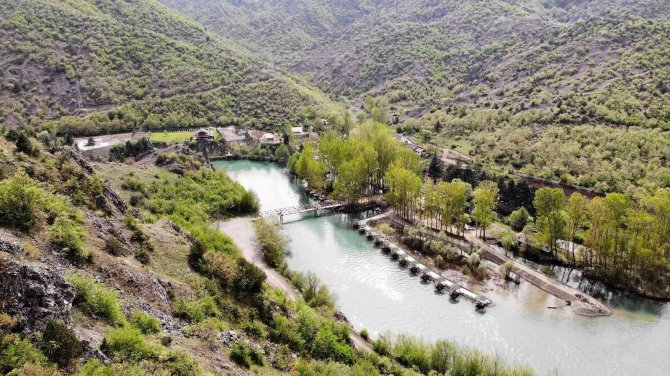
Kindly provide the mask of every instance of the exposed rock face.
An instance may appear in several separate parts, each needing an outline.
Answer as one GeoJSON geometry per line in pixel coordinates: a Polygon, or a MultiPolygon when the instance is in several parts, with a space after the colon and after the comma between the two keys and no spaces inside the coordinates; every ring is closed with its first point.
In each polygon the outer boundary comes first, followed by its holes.
{"type": "Polygon", "coordinates": [[[20,319],[22,324],[26,331],[31,331],[43,329],[47,319],[52,318],[66,321],[75,296],[73,287],[54,269],[41,265],[22,264],[11,260],[0,258],[0,310],[20,319]]]}
{"type": "Polygon", "coordinates": [[[4,252],[17,256],[23,255],[25,252],[23,246],[17,243],[4,239],[0,237],[0,252],[4,252]]]}

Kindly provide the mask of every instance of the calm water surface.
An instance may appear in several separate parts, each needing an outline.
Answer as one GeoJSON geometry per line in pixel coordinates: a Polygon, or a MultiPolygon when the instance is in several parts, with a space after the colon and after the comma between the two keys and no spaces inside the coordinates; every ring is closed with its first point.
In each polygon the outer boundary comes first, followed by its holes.
{"type": "MultiPolygon", "coordinates": [[[[469,301],[451,302],[446,296],[435,294],[432,285],[426,285],[393,262],[351,227],[351,216],[337,214],[316,218],[306,218],[285,224],[284,231],[291,239],[289,265],[294,270],[315,272],[337,296],[337,304],[357,329],[367,328],[373,336],[385,333],[409,333],[429,340],[448,339],[501,357],[510,363],[519,362],[533,367],[542,375],[670,375],[670,308],[663,304],[604,293],[616,314],[607,318],[587,318],[574,315],[567,309],[552,310],[545,307],[563,305],[559,301],[524,281],[519,287],[499,288],[485,294],[496,302],[485,314],[477,313],[469,301]]],[[[309,202],[300,187],[279,168],[272,164],[247,161],[216,162],[215,167],[223,168],[235,179],[259,196],[263,210],[302,204],[309,202]]]]}

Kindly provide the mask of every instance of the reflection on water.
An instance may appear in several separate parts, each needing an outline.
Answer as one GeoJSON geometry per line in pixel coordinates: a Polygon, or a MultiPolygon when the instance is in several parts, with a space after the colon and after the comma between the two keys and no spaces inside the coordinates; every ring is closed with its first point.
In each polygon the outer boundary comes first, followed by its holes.
{"type": "MultiPolygon", "coordinates": [[[[548,306],[563,306],[563,302],[524,282],[505,288],[497,288],[487,294],[496,304],[480,315],[468,301],[453,302],[445,295],[436,294],[431,285],[422,284],[419,279],[393,262],[350,226],[351,216],[341,214],[330,216],[304,219],[286,224],[283,231],[291,238],[289,264],[292,269],[315,272],[336,294],[338,306],[357,329],[367,328],[373,336],[388,332],[413,334],[428,340],[449,339],[501,357],[511,363],[518,362],[533,366],[542,376],[556,370],[563,375],[664,375],[670,367],[670,313],[666,305],[618,296],[609,297],[616,310],[613,317],[592,319],[573,315],[569,308],[547,310],[548,306]]],[[[218,167],[225,167],[233,177],[257,193],[264,209],[296,205],[307,201],[299,188],[274,165],[252,162],[238,161],[218,163],[218,167]]],[[[566,271],[556,270],[560,277],[566,271]]]]}

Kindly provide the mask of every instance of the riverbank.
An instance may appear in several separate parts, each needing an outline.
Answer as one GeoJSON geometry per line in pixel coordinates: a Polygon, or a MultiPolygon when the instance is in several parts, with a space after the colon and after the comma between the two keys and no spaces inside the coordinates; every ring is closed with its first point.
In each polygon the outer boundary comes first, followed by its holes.
{"type": "MultiPolygon", "coordinates": [[[[546,292],[564,301],[567,307],[572,308],[573,312],[581,316],[596,317],[610,316],[612,313],[611,309],[597,299],[583,292],[562,283],[535,270],[499,252],[496,248],[485,242],[477,236],[474,231],[465,231],[465,239],[467,243],[476,247],[484,250],[484,258],[498,265],[508,262],[512,263],[512,270],[516,273],[524,280],[546,292]]],[[[403,220],[398,218],[392,211],[389,211],[366,220],[365,223],[374,223],[386,219],[390,219],[403,224],[403,220]]]]}
{"type": "MultiPolygon", "coordinates": [[[[288,299],[294,301],[300,299],[301,295],[286,278],[266,263],[263,258],[251,219],[247,217],[240,217],[225,221],[220,221],[213,224],[217,229],[229,236],[240,249],[244,258],[258,267],[264,272],[267,278],[267,282],[271,287],[279,289],[284,292],[288,299]]],[[[357,350],[367,352],[373,352],[371,344],[352,328],[350,331],[350,340],[357,350]]]]}

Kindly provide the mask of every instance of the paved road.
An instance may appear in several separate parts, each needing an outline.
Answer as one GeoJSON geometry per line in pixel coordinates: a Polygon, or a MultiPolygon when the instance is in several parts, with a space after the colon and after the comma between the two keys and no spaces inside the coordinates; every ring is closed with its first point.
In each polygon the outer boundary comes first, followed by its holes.
{"type": "MultiPolygon", "coordinates": [[[[269,266],[263,259],[253,226],[251,222],[250,218],[235,218],[227,221],[217,222],[215,225],[218,229],[230,237],[237,245],[240,249],[244,258],[257,266],[266,274],[268,284],[274,288],[278,288],[284,292],[288,298],[294,301],[299,299],[301,296],[285,278],[274,269],[269,266]]],[[[361,351],[369,352],[373,351],[372,346],[356,332],[352,330],[350,332],[350,338],[355,348],[361,351]]]]}

